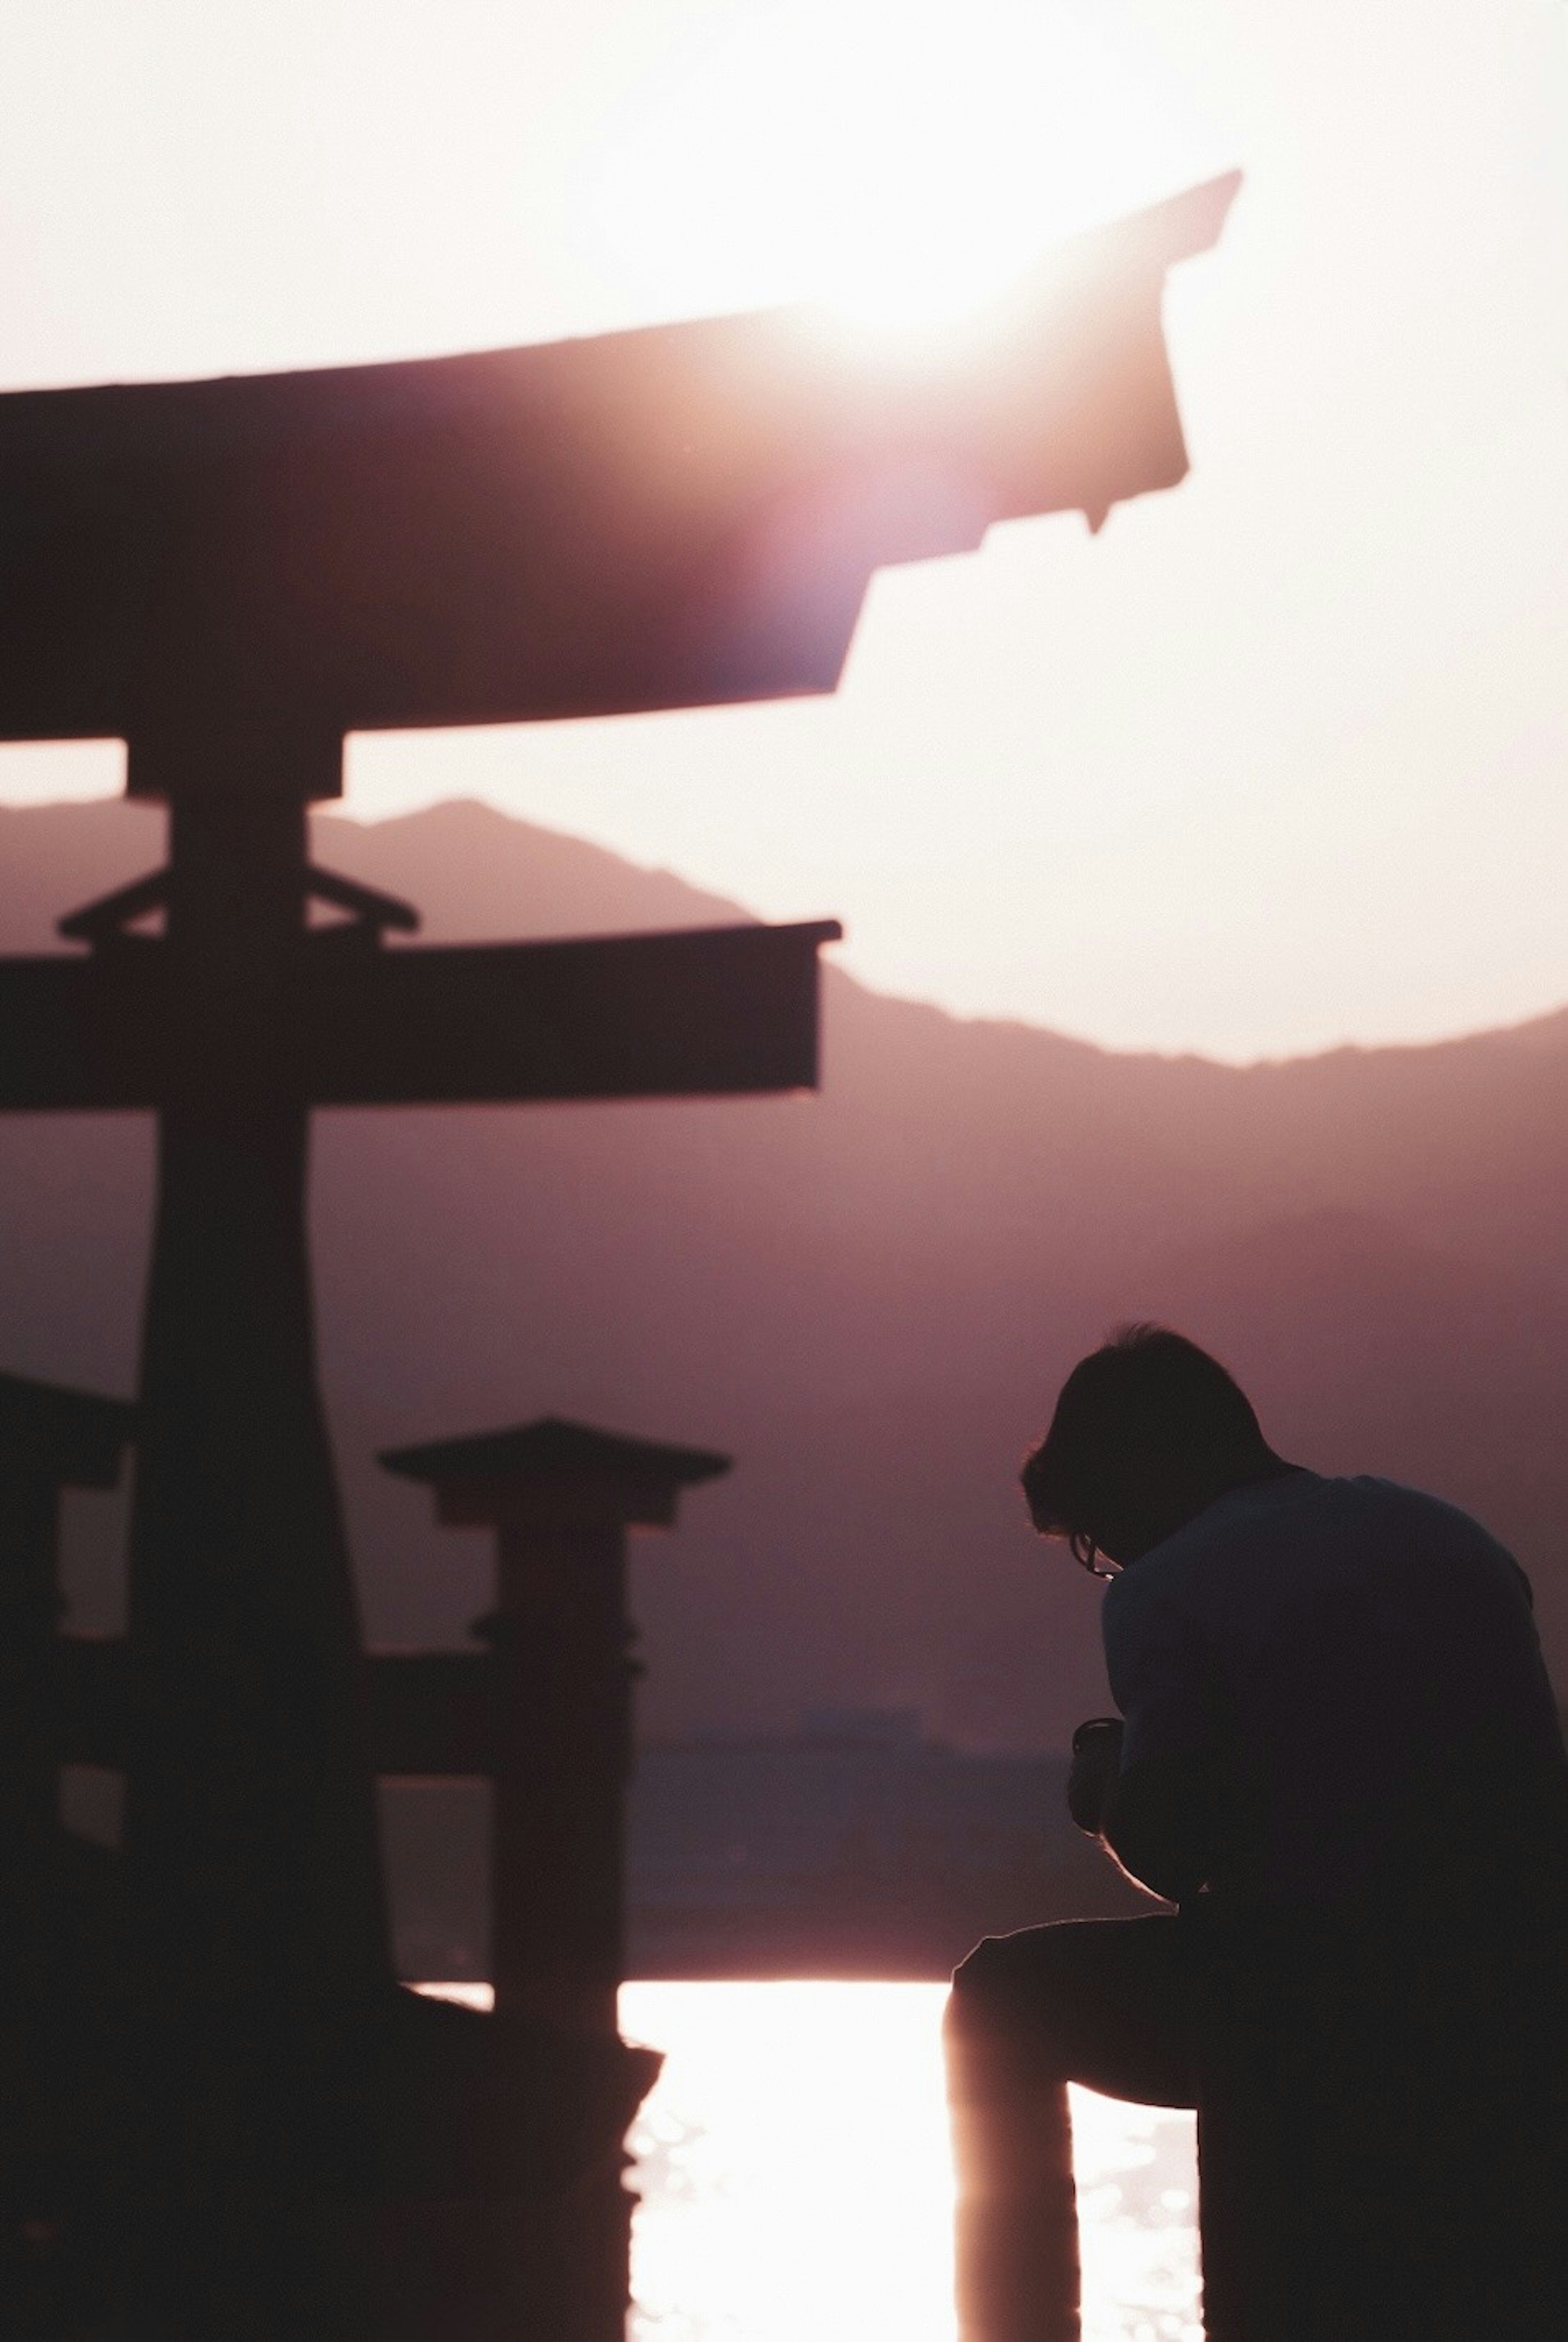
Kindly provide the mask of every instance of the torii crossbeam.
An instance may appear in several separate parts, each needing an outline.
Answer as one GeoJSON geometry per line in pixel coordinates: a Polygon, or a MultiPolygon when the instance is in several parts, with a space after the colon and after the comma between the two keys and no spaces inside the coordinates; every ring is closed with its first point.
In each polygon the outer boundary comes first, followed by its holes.
{"type": "Polygon", "coordinates": [[[309,866],[305,807],[339,791],[342,737],[352,728],[534,720],[832,689],[875,566],[974,546],[997,519],[1079,507],[1096,524],[1114,501],[1175,484],[1186,465],[1159,318],[1166,267],[1214,242],[1236,183],[1224,179],[1076,244],[997,313],[967,363],[855,362],[803,312],[704,322],[485,355],[254,379],[21,394],[0,397],[0,738],[125,736],[130,793],[169,804],[168,867],[61,924],[88,956],[0,962],[0,1111],[145,1109],[159,1116],[159,1186],[142,1358],[130,1596],[133,1686],[125,1853],[160,1966],[176,1987],[217,1996],[364,1994],[390,1980],[358,1692],[359,1650],[351,1575],[315,1376],[305,1210],[307,1117],[314,1106],[735,1093],[810,1085],[815,1073],[815,926],[446,951],[389,945],[412,911],[309,866]],[[313,928],[313,900],[342,916],[313,928]]]}

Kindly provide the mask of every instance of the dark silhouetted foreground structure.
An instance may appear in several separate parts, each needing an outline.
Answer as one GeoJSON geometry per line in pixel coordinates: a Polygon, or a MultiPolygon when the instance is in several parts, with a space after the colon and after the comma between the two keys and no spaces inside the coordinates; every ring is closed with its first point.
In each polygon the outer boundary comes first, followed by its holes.
{"type": "Polygon", "coordinates": [[[735,1094],[815,1081],[815,951],[833,926],[445,951],[396,946],[415,912],[309,863],[305,808],[339,792],[342,738],[350,729],[585,716],[831,688],[876,566],[974,545],[996,519],[1112,503],[1177,482],[1186,466],[1158,314],[1166,266],[1213,242],[1234,187],[1224,180],[1077,244],[995,316],[974,363],[924,371],[851,363],[806,316],[708,321],[532,350],[303,375],[10,395],[0,400],[0,737],[125,736],[131,794],[169,806],[168,865],[61,922],[84,956],[0,962],[0,1111],[138,1109],[159,1116],[158,1191],[142,1354],[122,1726],[126,1775],[125,1995],[99,1995],[90,2067],[108,2098],[62,2075],[82,2110],[76,2230],[113,2241],[101,2285],[126,2334],[419,2335],[455,2342],[546,2311],[499,2269],[448,2299],[405,2267],[388,2294],[389,2238],[421,2237],[432,2266],[472,2269],[476,2249],[410,2207],[547,2193],[614,2156],[648,2067],[593,2038],[432,2011],[396,1992],[385,1937],[357,1616],[315,1361],[305,1209],[309,1112],[315,1106],[735,1094]]]}

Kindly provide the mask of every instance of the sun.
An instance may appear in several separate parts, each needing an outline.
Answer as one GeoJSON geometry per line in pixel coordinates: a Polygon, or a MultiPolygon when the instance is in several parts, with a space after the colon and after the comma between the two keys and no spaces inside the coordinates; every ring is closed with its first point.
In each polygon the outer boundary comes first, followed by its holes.
{"type": "Polygon", "coordinates": [[[769,0],[711,13],[699,33],[629,82],[594,149],[584,192],[595,264],[664,314],[804,298],[831,303],[862,319],[894,325],[925,325],[980,306],[1054,241],[1164,195],[1205,172],[1219,146],[1173,70],[1102,8],[1092,12],[1053,0],[769,0]]]}

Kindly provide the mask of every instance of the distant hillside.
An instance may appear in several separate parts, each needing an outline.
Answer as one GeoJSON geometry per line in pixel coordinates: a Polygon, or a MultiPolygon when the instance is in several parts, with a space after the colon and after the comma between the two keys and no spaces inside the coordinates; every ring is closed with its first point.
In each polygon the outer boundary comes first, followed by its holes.
{"type": "MultiPolygon", "coordinates": [[[[1562,1439],[1568,1355],[1568,1015],[1430,1048],[1355,1051],[1244,1069],[1103,1051],[1021,1025],[967,1021],[872,994],[834,970],[826,987],[826,1085],[817,1099],[323,1116],[317,1126],[315,1213],[324,1361],[372,1629],[381,1640],[457,1640],[485,1600],[484,1540],[433,1530],[420,1490],[375,1472],[375,1448],[553,1411],[734,1452],[734,1476],[690,1497],[677,1535],[646,1542],[637,1573],[649,1730],[784,1728],[808,1702],[921,1708],[932,1731],[972,1747],[1048,1747],[1104,1700],[1092,1585],[1026,1532],[1012,1478],[1072,1360],[1118,1319],[1161,1315],[1217,1347],[1255,1395],[1275,1443],[1305,1463],[1413,1477],[1481,1510],[1525,1560],[1560,1687],[1568,1686],[1568,1460],[1562,1439]]],[[[0,1365],[120,1390],[130,1388],[152,1161],[145,1126],[31,1121],[0,1128],[0,1365]]],[[[586,846],[461,803],[372,828],[320,819],[318,857],[418,902],[431,939],[709,924],[744,913],[586,846]]],[[[0,814],[0,948],[48,948],[53,916],[159,858],[159,816],[115,804],[0,814]]],[[[114,1521],[103,1500],[80,1500],[72,1526],[79,1616],[105,1617],[114,1521]]]]}

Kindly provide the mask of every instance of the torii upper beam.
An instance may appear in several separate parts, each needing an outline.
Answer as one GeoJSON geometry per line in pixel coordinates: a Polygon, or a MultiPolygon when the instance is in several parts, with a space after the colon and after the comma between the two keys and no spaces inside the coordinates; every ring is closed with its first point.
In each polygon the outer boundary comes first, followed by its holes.
{"type": "Polygon", "coordinates": [[[168,796],[185,787],[337,794],[336,741],[349,729],[507,722],[693,706],[832,689],[875,567],[974,547],[997,520],[1080,508],[1097,525],[1114,503],[1179,483],[1187,462],[1163,337],[1160,303],[1167,267],[1214,243],[1238,182],[1232,174],[1063,247],[964,332],[942,359],[853,347],[820,312],[786,309],[464,356],[275,375],[0,395],[0,738],[126,737],[132,793],[168,796]]]}

